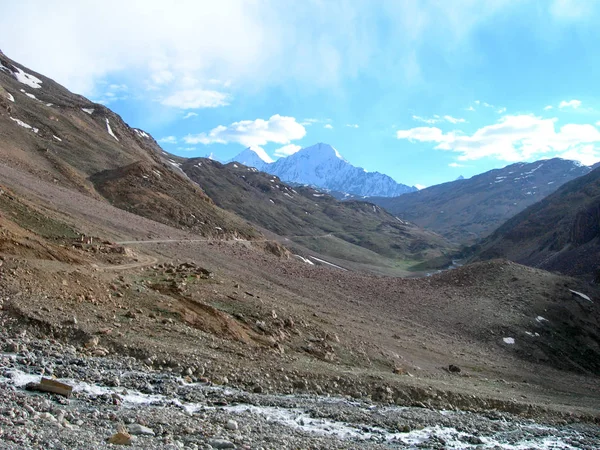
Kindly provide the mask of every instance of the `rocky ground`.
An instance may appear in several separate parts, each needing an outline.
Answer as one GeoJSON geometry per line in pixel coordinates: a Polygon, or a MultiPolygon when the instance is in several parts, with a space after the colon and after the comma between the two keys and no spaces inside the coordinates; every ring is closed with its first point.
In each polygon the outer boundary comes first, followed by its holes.
{"type": "Polygon", "coordinates": [[[32,338],[27,332],[13,333],[12,319],[2,315],[3,331],[0,335],[0,343],[4,352],[0,357],[0,448],[42,448],[46,449],[113,448],[112,438],[134,448],[157,449],[200,449],[223,448],[253,449],[344,448],[491,448],[524,449],[532,448],[595,449],[600,443],[597,426],[565,420],[546,424],[496,411],[480,414],[427,408],[403,407],[344,397],[306,395],[280,395],[256,393],[216,385],[198,377],[169,370],[156,370],[131,357],[93,357],[85,347],[32,338]],[[31,382],[39,382],[41,376],[57,378],[73,388],[70,398],[54,394],[28,391],[31,382]]]}

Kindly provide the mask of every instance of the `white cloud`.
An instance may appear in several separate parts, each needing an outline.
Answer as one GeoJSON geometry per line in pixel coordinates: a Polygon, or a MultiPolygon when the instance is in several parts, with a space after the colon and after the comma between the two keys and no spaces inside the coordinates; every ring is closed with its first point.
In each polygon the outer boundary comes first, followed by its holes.
{"type": "Polygon", "coordinates": [[[461,118],[456,118],[449,115],[445,115],[444,118],[447,122],[449,122],[453,124],[461,123],[465,123],[466,121],[465,119],[461,118]]]}
{"type": "Polygon", "coordinates": [[[498,115],[499,114],[502,114],[506,112],[507,110],[507,108],[506,107],[502,107],[497,110],[498,115]]]}
{"type": "Polygon", "coordinates": [[[168,5],[162,0],[105,0],[101,2],[62,0],[54,0],[51,8],[40,7],[40,0],[21,0],[3,3],[0,26],[3,32],[2,48],[8,55],[83,94],[92,95],[98,81],[111,75],[127,73],[137,80],[146,80],[151,89],[167,89],[174,85],[181,89],[191,88],[181,82],[186,76],[198,80],[230,80],[234,87],[259,89],[263,85],[289,85],[290,80],[318,87],[337,85],[342,77],[358,78],[364,72],[388,80],[390,74],[418,82],[422,78],[420,50],[435,45],[440,52],[452,55],[483,27],[489,27],[495,16],[503,16],[515,9],[514,2],[503,0],[480,2],[471,0],[403,2],[321,2],[283,2],[275,0],[223,0],[218,2],[181,0],[168,5]],[[100,36],[90,31],[90,19],[95,29],[111,31],[100,36]],[[394,26],[381,27],[382,20],[394,26]],[[27,39],[23,39],[23,29],[27,29],[27,39]],[[394,58],[381,57],[394,54],[394,58]]]}
{"type": "Polygon", "coordinates": [[[324,127],[326,129],[333,129],[333,126],[330,124],[325,124],[324,127]]]}
{"type": "Polygon", "coordinates": [[[470,107],[466,108],[467,111],[471,111],[471,112],[475,111],[475,108],[472,106],[468,106],[470,107]]]}
{"type": "Polygon", "coordinates": [[[457,131],[445,133],[437,127],[422,127],[397,131],[397,138],[413,141],[435,143],[436,149],[460,153],[459,161],[474,160],[489,157],[512,162],[533,158],[569,155],[584,163],[594,158],[600,159],[600,131],[592,124],[566,124],[556,130],[555,124],[558,119],[546,119],[530,115],[515,115],[504,117],[494,124],[482,127],[470,135],[457,131]]]}
{"type": "Polygon", "coordinates": [[[198,116],[198,114],[194,112],[187,112],[183,117],[183,119],[187,119],[193,117],[198,116]]]}
{"type": "Polygon", "coordinates": [[[177,138],[174,136],[169,136],[161,138],[156,141],[162,144],[176,144],[177,142],[177,138]]]}
{"type": "Polygon", "coordinates": [[[291,141],[300,139],[305,136],[306,132],[305,128],[292,117],[282,116],[277,114],[272,116],[267,120],[260,119],[239,121],[227,126],[220,125],[208,132],[184,137],[184,141],[189,144],[196,144],[200,143],[205,145],[214,143],[225,144],[233,142],[241,144],[247,147],[265,145],[270,142],[281,144],[289,144],[291,141]]]}
{"type": "Polygon", "coordinates": [[[299,145],[293,144],[288,144],[276,150],[275,149],[274,155],[278,157],[286,157],[295,153],[303,148],[299,145]]]}
{"type": "Polygon", "coordinates": [[[359,125],[357,124],[347,124],[344,126],[351,128],[355,128],[355,129],[359,128],[359,125]]]}
{"type": "Polygon", "coordinates": [[[449,162],[448,166],[454,168],[458,168],[465,167],[465,165],[454,162],[450,163],[449,162]]]}
{"type": "Polygon", "coordinates": [[[306,118],[308,119],[304,119],[301,123],[301,125],[305,126],[309,126],[321,122],[319,119],[311,118],[306,118]]]}
{"type": "Polygon", "coordinates": [[[425,189],[427,186],[419,184],[416,184],[413,186],[419,190],[425,189]]]}
{"type": "Polygon", "coordinates": [[[440,120],[439,118],[424,118],[420,116],[414,115],[412,117],[413,120],[429,124],[434,124],[441,121],[440,120]]]}
{"type": "Polygon", "coordinates": [[[446,121],[453,124],[461,123],[465,123],[467,121],[462,118],[456,118],[449,115],[445,115],[442,117],[436,114],[431,118],[425,118],[420,116],[414,115],[412,116],[413,120],[429,124],[433,124],[441,122],[446,121]]]}
{"type": "Polygon", "coordinates": [[[562,109],[567,108],[571,108],[576,109],[580,107],[582,103],[580,100],[572,99],[574,100],[565,101],[561,101],[558,108],[562,109]]]}
{"type": "Polygon", "coordinates": [[[548,105],[543,108],[546,111],[553,109],[553,106],[552,105],[548,105]]]}
{"type": "Polygon", "coordinates": [[[221,92],[209,90],[195,89],[177,91],[161,101],[162,105],[185,109],[213,108],[216,107],[225,106],[229,104],[229,96],[221,92]]]}

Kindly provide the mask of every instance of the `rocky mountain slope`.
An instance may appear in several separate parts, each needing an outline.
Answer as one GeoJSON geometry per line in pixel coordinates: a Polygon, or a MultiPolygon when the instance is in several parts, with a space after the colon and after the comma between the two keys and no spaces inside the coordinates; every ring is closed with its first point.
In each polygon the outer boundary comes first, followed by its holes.
{"type": "Polygon", "coordinates": [[[192,229],[213,236],[217,228],[228,231],[231,236],[258,236],[257,232],[244,222],[221,210],[169,161],[156,142],[147,132],[128,126],[119,116],[105,106],[93,103],[80,95],[74,94],[45,76],[34,72],[0,54],[0,162],[16,170],[31,173],[43,180],[78,191],[97,199],[104,198],[128,210],[164,223],[192,229]]]}
{"type": "Polygon", "coordinates": [[[287,157],[281,158],[274,162],[270,162],[264,155],[260,155],[250,147],[232,159],[233,160],[279,177],[282,181],[312,186],[333,191],[365,197],[373,196],[392,197],[398,196],[408,192],[415,192],[416,188],[398,183],[389,176],[376,172],[368,172],[361,168],[355,167],[345,160],[338,151],[328,144],[318,143],[318,144],[305,148],[287,157]]]}
{"type": "Polygon", "coordinates": [[[600,167],[588,174],[564,184],[555,192],[539,202],[529,207],[505,223],[476,247],[476,259],[484,259],[503,257],[525,264],[592,280],[600,275],[600,167]]]}
{"type": "Polygon", "coordinates": [[[436,232],[457,243],[468,244],[486,236],[507,220],[548,195],[565,183],[590,172],[590,168],[572,161],[555,158],[531,163],[516,163],[500,169],[492,170],[468,179],[454,181],[434,186],[395,198],[372,198],[368,200],[383,207],[390,212],[429,230],[436,232]]]}
{"type": "Polygon", "coordinates": [[[371,259],[377,255],[395,259],[421,261],[450,251],[453,247],[442,237],[391,215],[381,208],[369,203],[356,201],[340,202],[329,195],[310,187],[293,187],[284,183],[277,177],[237,163],[224,164],[204,158],[195,158],[182,161],[181,169],[207,193],[219,206],[294,242],[300,243],[323,254],[359,262],[371,259]],[[372,252],[370,257],[362,252],[361,248],[372,252]]]}

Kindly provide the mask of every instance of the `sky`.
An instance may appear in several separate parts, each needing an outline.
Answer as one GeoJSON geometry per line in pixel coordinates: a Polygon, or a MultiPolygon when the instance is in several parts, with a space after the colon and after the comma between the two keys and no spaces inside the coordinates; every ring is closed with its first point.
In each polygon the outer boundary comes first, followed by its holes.
{"type": "Polygon", "coordinates": [[[283,0],[127,0],[90,1],[0,0],[0,49],[11,58],[114,110],[130,125],[151,133],[167,151],[183,156],[208,156],[225,162],[248,146],[259,146],[274,160],[321,141],[333,145],[351,164],[390,175],[399,182],[424,187],[520,162],[559,156],[589,165],[600,160],[600,26],[600,2],[593,0],[283,0]]]}

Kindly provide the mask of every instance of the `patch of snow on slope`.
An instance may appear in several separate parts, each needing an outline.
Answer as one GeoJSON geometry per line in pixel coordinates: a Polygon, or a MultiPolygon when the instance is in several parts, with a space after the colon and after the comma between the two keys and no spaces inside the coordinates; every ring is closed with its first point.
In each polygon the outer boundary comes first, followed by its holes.
{"type": "Polygon", "coordinates": [[[32,94],[25,91],[26,90],[21,89],[20,91],[26,95],[27,96],[35,100],[38,100],[35,95],[32,94]]]}
{"type": "Polygon", "coordinates": [[[502,339],[505,344],[513,345],[515,343],[515,339],[511,337],[506,337],[502,339]]]}
{"type": "Polygon", "coordinates": [[[15,102],[14,98],[11,94],[7,92],[7,97],[9,101],[14,102],[15,102]]]}
{"type": "Polygon", "coordinates": [[[588,296],[580,292],[569,289],[569,291],[573,294],[590,302],[592,302],[591,298],[588,296]]]}
{"type": "Polygon", "coordinates": [[[38,128],[33,127],[30,125],[18,119],[11,117],[9,118],[14,121],[19,125],[27,129],[31,129],[33,132],[37,134],[39,130],[38,129],[38,128]]]}
{"type": "Polygon", "coordinates": [[[23,70],[17,67],[13,67],[18,71],[13,73],[13,74],[19,82],[27,85],[32,88],[37,89],[41,88],[42,81],[36,77],[23,71],[23,70]]]}
{"type": "Polygon", "coordinates": [[[294,254],[293,256],[306,263],[310,265],[314,265],[314,263],[307,258],[305,258],[300,255],[298,255],[294,254]]]}
{"type": "Polygon", "coordinates": [[[548,322],[548,320],[541,316],[537,316],[536,319],[536,321],[540,323],[544,322],[548,322]]]}
{"type": "Polygon", "coordinates": [[[86,112],[87,114],[92,115],[94,111],[94,109],[92,108],[82,108],[82,111],[86,112]]]}
{"type": "Polygon", "coordinates": [[[142,130],[138,129],[134,129],[134,132],[140,136],[142,137],[149,138],[149,135],[145,132],[142,130]]]}
{"type": "Polygon", "coordinates": [[[60,142],[62,142],[62,139],[55,135],[53,135],[53,138],[60,142]]]}
{"type": "Polygon", "coordinates": [[[107,118],[106,117],[106,122],[108,133],[118,142],[119,140],[115,135],[112,130],[109,123],[109,119],[107,118]]]}
{"type": "Polygon", "coordinates": [[[346,271],[348,270],[344,268],[336,265],[327,261],[312,256],[309,257],[319,262],[333,267],[344,271],[346,271]]]}

